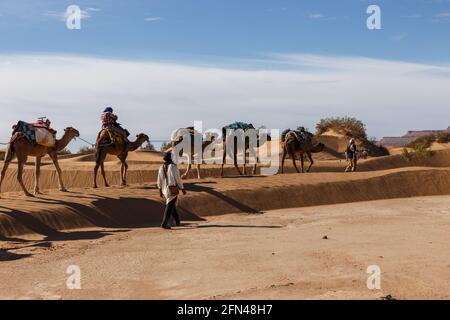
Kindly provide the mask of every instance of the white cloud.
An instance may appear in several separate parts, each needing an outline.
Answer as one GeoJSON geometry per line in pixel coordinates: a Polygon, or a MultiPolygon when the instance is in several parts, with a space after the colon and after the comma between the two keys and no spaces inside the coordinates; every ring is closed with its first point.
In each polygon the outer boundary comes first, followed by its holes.
{"type": "Polygon", "coordinates": [[[95,12],[100,12],[101,10],[100,8],[90,7],[86,8],[86,11],[95,12]]]}
{"type": "Polygon", "coordinates": [[[156,17],[156,16],[154,17],[148,17],[144,18],[145,21],[152,22],[159,21],[163,19],[160,17],[156,17]]]}
{"type": "Polygon", "coordinates": [[[324,20],[331,21],[343,19],[347,19],[350,17],[346,16],[327,16],[323,14],[319,13],[309,13],[307,17],[310,19],[315,20],[324,20]]]}
{"type": "Polygon", "coordinates": [[[443,12],[441,13],[437,14],[433,17],[438,18],[450,18],[450,12],[443,12]]]}
{"type": "Polygon", "coordinates": [[[324,15],[319,13],[311,13],[307,16],[311,19],[319,19],[324,18],[324,15]]]}
{"type": "Polygon", "coordinates": [[[422,16],[422,14],[411,14],[406,16],[405,17],[405,18],[416,19],[421,18],[422,16]]]}
{"type": "Polygon", "coordinates": [[[172,129],[192,125],[194,120],[203,120],[206,128],[217,128],[237,120],[282,129],[302,124],[312,129],[321,117],[346,115],[358,117],[367,124],[369,135],[377,136],[401,134],[410,129],[446,128],[449,124],[448,111],[450,104],[450,67],[430,64],[422,64],[355,57],[344,57],[298,54],[270,55],[273,63],[267,71],[267,60],[260,66],[257,61],[252,69],[236,67],[230,68],[154,62],[139,62],[68,56],[0,55],[0,104],[2,111],[0,122],[0,141],[8,140],[12,124],[19,120],[32,121],[39,116],[49,116],[59,131],[68,125],[80,129],[83,139],[94,140],[100,125],[99,114],[107,104],[116,109],[122,123],[135,134],[142,132],[150,133],[153,138],[168,138],[172,129]]]}
{"type": "Polygon", "coordinates": [[[403,32],[395,34],[391,38],[391,40],[396,41],[401,41],[405,39],[408,35],[407,33],[403,32]]]}

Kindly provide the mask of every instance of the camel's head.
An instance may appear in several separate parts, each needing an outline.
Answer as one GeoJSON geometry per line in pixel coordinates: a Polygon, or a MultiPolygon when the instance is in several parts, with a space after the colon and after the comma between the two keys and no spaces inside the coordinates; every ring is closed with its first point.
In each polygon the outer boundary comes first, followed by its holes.
{"type": "Polygon", "coordinates": [[[69,128],[64,129],[65,134],[67,134],[73,137],[79,137],[80,135],[79,131],[76,129],[72,127],[67,127],[69,128]]]}
{"type": "Polygon", "coordinates": [[[141,134],[136,135],[137,141],[142,141],[142,143],[145,142],[150,142],[150,140],[149,136],[143,133],[139,133],[141,134]]]}

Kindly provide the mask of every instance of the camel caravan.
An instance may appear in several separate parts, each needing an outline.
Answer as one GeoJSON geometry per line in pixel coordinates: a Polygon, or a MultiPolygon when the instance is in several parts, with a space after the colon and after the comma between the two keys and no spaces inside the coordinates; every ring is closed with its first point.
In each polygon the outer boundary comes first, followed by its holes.
{"type": "MultiPolygon", "coordinates": [[[[220,133],[204,136],[193,127],[182,128],[175,130],[171,137],[171,146],[165,151],[181,157],[188,155],[186,172],[182,176],[183,180],[188,177],[194,162],[196,163],[197,178],[201,179],[201,165],[211,159],[203,159],[203,154],[215,145],[219,144],[221,148],[212,152],[216,160],[221,160],[220,176],[224,178],[224,166],[228,159],[232,159],[232,163],[240,176],[246,175],[246,166],[248,157],[252,156],[253,162],[252,175],[256,175],[258,162],[261,164],[258,153],[254,151],[272,140],[271,136],[265,128],[256,128],[250,123],[236,122],[223,127],[220,133]],[[243,133],[243,138],[241,142],[235,132],[243,133]],[[239,167],[238,160],[241,155],[242,171],[239,167]]],[[[41,194],[39,183],[41,161],[44,156],[49,156],[56,169],[60,191],[67,191],[63,181],[61,169],[58,162],[58,154],[67,147],[72,140],[80,136],[79,131],[71,127],[66,128],[61,138],[56,138],[57,132],[51,128],[51,121],[41,117],[36,123],[27,123],[20,120],[13,128],[13,133],[5,153],[4,164],[1,172],[0,191],[8,168],[12,161],[16,158],[18,164],[17,179],[25,195],[30,197],[41,194]],[[33,194],[28,191],[23,182],[22,176],[28,157],[35,157],[35,185],[33,194]]],[[[118,158],[121,164],[120,176],[121,186],[127,186],[127,173],[128,169],[127,158],[130,152],[136,151],[146,142],[150,143],[150,137],[143,133],[138,134],[133,142],[129,140],[130,133],[118,123],[118,118],[113,112],[113,108],[107,107],[101,115],[102,128],[98,134],[95,145],[95,163],[93,181],[93,187],[98,188],[97,179],[99,168],[103,178],[105,187],[109,187],[105,172],[105,160],[108,155],[113,155],[118,158]]],[[[313,164],[312,154],[322,152],[325,146],[321,143],[313,144],[313,135],[301,127],[296,130],[286,130],[282,133],[279,146],[282,150],[281,163],[281,173],[284,173],[284,164],[286,156],[290,156],[297,173],[304,172],[304,154],[308,157],[310,164],[305,172],[309,172],[313,164]],[[300,155],[301,165],[301,172],[296,166],[296,155],[300,155]]]]}

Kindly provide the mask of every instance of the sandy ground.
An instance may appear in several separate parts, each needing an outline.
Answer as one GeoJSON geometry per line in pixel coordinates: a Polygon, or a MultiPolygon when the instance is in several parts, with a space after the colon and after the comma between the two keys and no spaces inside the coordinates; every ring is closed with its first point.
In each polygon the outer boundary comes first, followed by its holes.
{"type": "MultiPolygon", "coordinates": [[[[233,167],[227,166],[225,179],[218,178],[219,166],[203,166],[203,180],[186,180],[188,195],[180,199],[179,208],[185,221],[191,221],[181,228],[165,231],[158,228],[164,206],[155,187],[156,173],[160,165],[161,155],[157,153],[130,153],[129,188],[119,188],[119,165],[114,158],[109,158],[106,166],[111,188],[92,189],[93,156],[70,156],[60,160],[65,182],[70,189],[69,193],[56,192],[57,180],[53,166],[46,161],[42,171],[41,189],[45,194],[36,198],[26,198],[18,190],[15,165],[8,171],[0,201],[0,298],[7,299],[343,299],[378,299],[389,294],[399,299],[450,299],[450,149],[437,150],[431,158],[409,161],[398,155],[362,160],[357,173],[343,173],[345,162],[330,155],[319,155],[311,174],[293,174],[291,160],[287,161],[287,174],[268,177],[237,177],[233,167]],[[369,290],[366,285],[368,265],[378,265],[382,272],[382,290],[369,290]],[[71,264],[81,267],[82,290],[68,290],[66,270],[71,264]]],[[[34,180],[31,160],[24,175],[25,184],[31,190],[34,180]]],[[[339,149],[339,141],[330,135],[330,144],[339,149]]]]}
{"type": "Polygon", "coordinates": [[[1,255],[0,284],[0,299],[97,299],[101,298],[124,299],[378,299],[389,294],[399,299],[450,299],[450,293],[450,196],[434,196],[366,202],[271,211],[260,214],[232,214],[208,218],[205,222],[195,222],[171,231],[163,231],[158,228],[124,229],[93,228],[69,232],[76,241],[43,238],[39,236],[30,236],[2,243],[6,251],[1,255]],[[66,270],[69,265],[78,265],[81,269],[81,290],[68,290],[66,286],[66,270]],[[368,265],[378,265],[382,270],[381,290],[369,290],[366,285],[368,265]]]}

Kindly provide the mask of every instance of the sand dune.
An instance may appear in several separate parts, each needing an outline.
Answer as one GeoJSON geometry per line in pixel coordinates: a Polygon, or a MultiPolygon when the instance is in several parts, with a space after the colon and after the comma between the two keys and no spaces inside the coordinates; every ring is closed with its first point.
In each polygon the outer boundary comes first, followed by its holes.
{"type": "MultiPolygon", "coordinates": [[[[198,219],[209,216],[236,212],[257,213],[267,210],[393,198],[418,196],[450,194],[450,168],[404,168],[379,171],[352,173],[354,174],[334,173],[289,174],[266,177],[229,178],[220,179],[210,178],[201,181],[190,180],[185,182],[190,195],[180,198],[180,209],[188,217],[198,219]]],[[[160,222],[163,209],[163,205],[154,184],[144,184],[125,188],[116,187],[105,189],[73,189],[69,194],[52,191],[38,199],[27,199],[19,193],[6,193],[0,201],[0,235],[12,236],[30,233],[39,233],[44,234],[74,228],[99,226],[104,227],[115,227],[155,225],[160,222]]]]}
{"type": "MultiPolygon", "coordinates": [[[[359,166],[359,171],[385,170],[390,169],[410,167],[450,167],[450,149],[436,151],[432,158],[408,161],[400,155],[395,155],[369,159],[360,161],[359,166]]],[[[68,188],[85,188],[93,186],[93,174],[94,162],[89,159],[94,156],[88,155],[61,160],[61,166],[64,172],[64,179],[68,188]]],[[[158,153],[151,153],[138,152],[130,154],[130,167],[128,177],[129,184],[135,184],[152,183],[156,181],[157,171],[161,163],[161,155],[158,153]]],[[[46,161],[41,172],[41,186],[43,190],[48,189],[57,189],[57,175],[51,162],[46,161]]],[[[346,166],[345,160],[318,160],[317,160],[311,172],[343,172],[346,166]]],[[[113,185],[119,185],[120,162],[112,156],[105,165],[109,182],[113,185]]],[[[20,187],[17,182],[17,166],[13,164],[9,168],[2,190],[4,192],[20,191],[20,187]]],[[[27,187],[31,189],[34,185],[34,166],[31,161],[26,168],[24,174],[24,182],[27,187]]],[[[204,165],[202,168],[202,175],[206,178],[220,176],[220,166],[214,165],[204,165]]],[[[235,176],[236,172],[233,166],[227,165],[224,172],[228,176],[235,176]]],[[[286,159],[285,168],[288,173],[295,172],[290,159],[286,159]]],[[[196,173],[194,169],[191,173],[190,178],[196,178],[196,173]]],[[[180,170],[185,170],[186,165],[180,165],[180,170]]]]}

